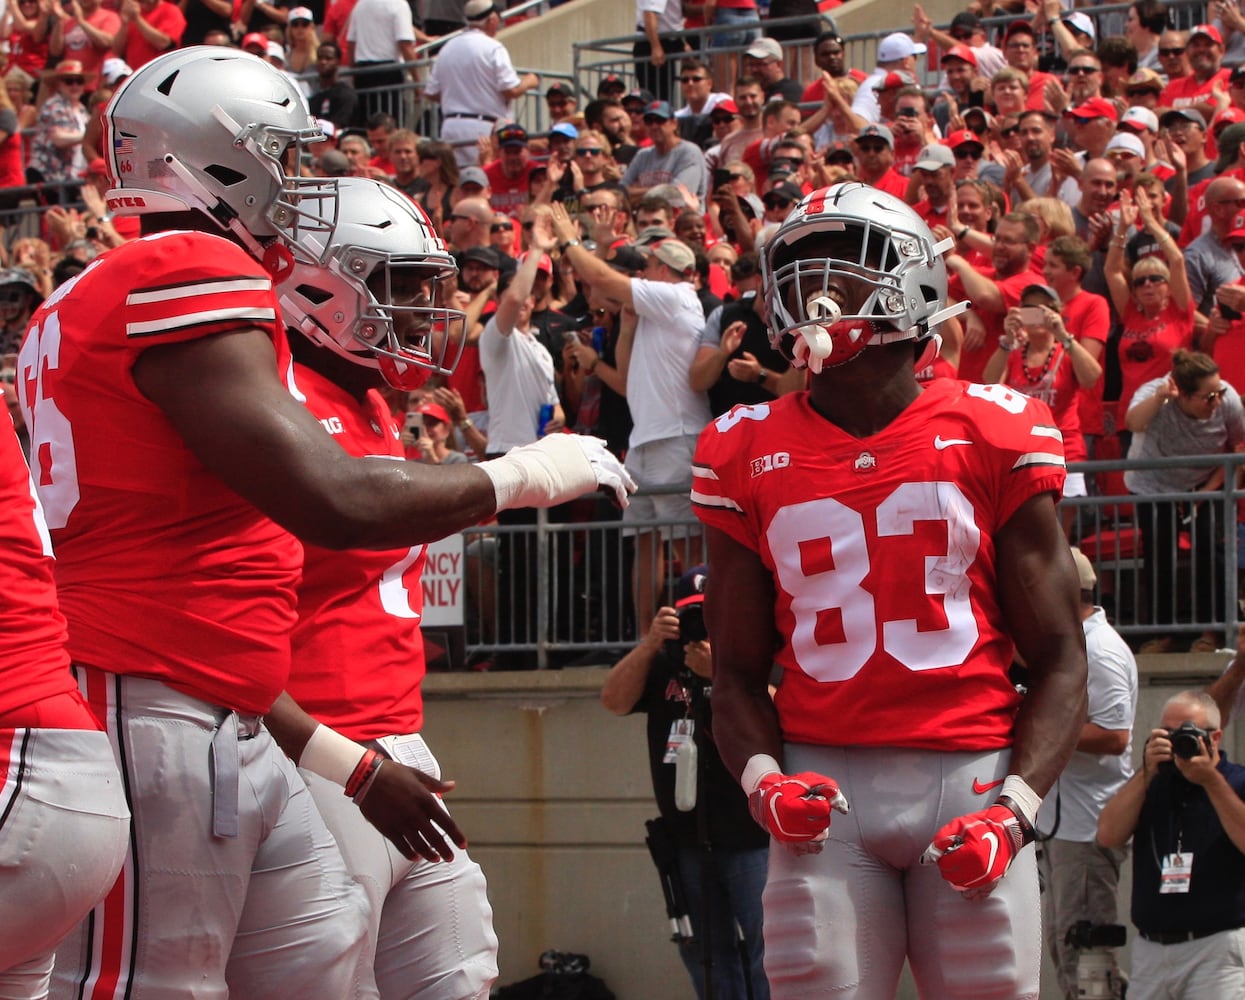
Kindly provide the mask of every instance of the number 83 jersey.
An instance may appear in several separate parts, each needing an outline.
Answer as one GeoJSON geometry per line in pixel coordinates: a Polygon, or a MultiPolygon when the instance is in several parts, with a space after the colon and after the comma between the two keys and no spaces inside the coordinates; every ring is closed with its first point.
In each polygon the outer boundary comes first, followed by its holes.
{"type": "Polygon", "coordinates": [[[994,535],[1027,499],[1044,492],[1060,496],[1065,473],[1062,439],[1047,405],[1000,386],[937,379],[882,432],[865,438],[852,437],[813,410],[804,391],[771,403],[737,407],[710,424],[700,437],[693,465],[692,503],[699,519],[757,553],[773,576],[776,592],[773,620],[779,634],[776,660],[785,670],[775,700],[785,740],[798,743],[876,745],[974,751],[1009,746],[1019,697],[1007,676],[1014,652],[999,603],[994,535]]]}

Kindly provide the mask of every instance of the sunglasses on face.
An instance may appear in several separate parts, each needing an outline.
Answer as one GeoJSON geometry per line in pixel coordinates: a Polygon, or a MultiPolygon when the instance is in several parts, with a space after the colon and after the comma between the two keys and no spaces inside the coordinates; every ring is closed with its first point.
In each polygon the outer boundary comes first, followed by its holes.
{"type": "Polygon", "coordinates": [[[1097,120],[1097,118],[1092,116],[1074,116],[1072,119],[1073,123],[1079,126],[1085,126],[1097,120]]]}
{"type": "Polygon", "coordinates": [[[954,151],[954,157],[958,160],[965,160],[969,159],[976,160],[980,160],[984,152],[980,149],[974,148],[966,149],[962,148],[954,151]]]}
{"type": "Polygon", "coordinates": [[[1166,282],[1168,279],[1160,275],[1152,274],[1133,279],[1133,288],[1140,288],[1150,284],[1158,284],[1166,282]]]}
{"type": "Polygon", "coordinates": [[[888,148],[886,143],[882,142],[876,143],[857,143],[857,148],[860,152],[874,154],[879,153],[888,148]]]}
{"type": "Polygon", "coordinates": [[[85,85],[85,78],[81,77],[62,77],[62,81],[67,85],[74,86],[80,86],[85,85]]]}
{"type": "Polygon", "coordinates": [[[794,201],[779,197],[766,197],[763,201],[764,206],[768,209],[780,209],[789,207],[794,201]]]}
{"type": "Polygon", "coordinates": [[[647,115],[643,117],[643,123],[647,126],[660,125],[664,124],[665,119],[655,116],[647,115]]]}
{"type": "Polygon", "coordinates": [[[575,149],[575,155],[580,156],[597,156],[602,154],[603,150],[599,148],[589,147],[581,147],[575,149]]]}
{"type": "Polygon", "coordinates": [[[1186,47],[1173,47],[1171,48],[1159,48],[1158,51],[1160,56],[1165,57],[1177,57],[1181,55],[1186,51],[1186,47]]]}
{"type": "Polygon", "coordinates": [[[1207,403],[1211,403],[1220,400],[1225,396],[1225,389],[1220,389],[1201,394],[1195,394],[1193,398],[1200,400],[1207,403]]]}
{"type": "Polygon", "coordinates": [[[897,109],[895,117],[915,118],[919,117],[920,113],[917,109],[908,107],[897,109]]]}
{"type": "Polygon", "coordinates": [[[728,124],[734,120],[733,116],[710,116],[711,124],[715,126],[728,124]]]}
{"type": "Polygon", "coordinates": [[[1090,75],[1099,71],[1098,67],[1090,66],[1071,66],[1067,71],[1069,75],[1090,75]]]}
{"type": "Polygon", "coordinates": [[[1019,130],[1019,126],[1011,126],[1013,127],[1005,128],[1000,130],[1000,136],[1004,138],[1009,138],[1016,135],[1019,130]]]}
{"type": "Polygon", "coordinates": [[[678,81],[683,84],[698,82],[708,78],[705,76],[681,76],[678,81]]]}
{"type": "Polygon", "coordinates": [[[776,157],[771,160],[771,168],[787,166],[793,168],[805,165],[805,160],[801,158],[781,157],[776,157]]]}
{"type": "Polygon", "coordinates": [[[495,234],[506,231],[513,231],[513,223],[496,223],[491,225],[490,230],[491,233],[495,234]]]}

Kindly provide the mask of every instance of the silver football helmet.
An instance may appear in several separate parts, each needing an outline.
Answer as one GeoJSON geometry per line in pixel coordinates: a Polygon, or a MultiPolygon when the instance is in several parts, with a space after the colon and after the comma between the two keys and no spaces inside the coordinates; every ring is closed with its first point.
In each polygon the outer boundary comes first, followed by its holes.
{"type": "Polygon", "coordinates": [[[106,109],[106,163],[115,187],[107,193],[110,210],[133,215],[196,209],[236,235],[257,258],[276,236],[293,245],[309,233],[322,234],[332,226],[335,210],[335,182],[322,178],[299,178],[298,165],[304,146],[324,139],[293,82],[267,62],[245,52],[213,46],[196,46],[167,52],[141,67],[121,84],[106,109]]]}
{"type": "Polygon", "coordinates": [[[848,362],[867,346],[905,340],[927,341],[918,368],[932,361],[940,340],[933,330],[941,322],[965,310],[966,302],[946,308],[947,272],[942,255],[951,241],[936,243],[927,225],[906,202],[861,182],[847,182],[818,190],[804,197],[765,245],[761,266],[772,344],[801,367],[807,363],[814,371],[848,362]],[[831,275],[862,281],[873,289],[854,313],[846,314],[829,290],[831,275]],[[819,240],[845,233],[853,250],[830,259],[817,249],[819,240]]]}
{"type": "Polygon", "coordinates": [[[452,374],[461,356],[465,331],[465,313],[446,305],[457,275],[456,263],[423,210],[395,188],[367,178],[340,178],[338,222],[322,247],[313,238],[309,246],[296,249],[294,266],[278,287],[284,321],[318,344],[355,363],[380,370],[389,385],[406,390],[417,388],[432,374],[452,374]]]}

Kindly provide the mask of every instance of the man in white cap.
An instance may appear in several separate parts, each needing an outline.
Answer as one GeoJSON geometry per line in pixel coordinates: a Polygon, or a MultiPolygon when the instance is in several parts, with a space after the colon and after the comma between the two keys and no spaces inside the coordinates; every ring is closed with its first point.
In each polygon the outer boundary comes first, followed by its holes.
{"type": "Polygon", "coordinates": [[[940,143],[931,143],[921,149],[913,166],[912,178],[917,184],[922,197],[912,208],[931,228],[937,225],[947,225],[950,196],[954,189],[955,156],[951,148],[940,143]]]}
{"type": "Polygon", "coordinates": [[[778,98],[798,103],[802,100],[803,86],[800,82],[786,77],[781,44],[774,38],[763,37],[754,41],[744,52],[744,75],[752,77],[761,82],[767,100],[778,98]]]}
{"type": "Polygon", "coordinates": [[[884,37],[878,45],[876,67],[859,88],[852,104],[852,111],[873,123],[880,122],[880,112],[874,86],[884,80],[888,73],[899,70],[915,73],[918,55],[923,55],[927,50],[926,44],[914,42],[907,33],[895,32],[884,37]]]}
{"type": "Polygon", "coordinates": [[[442,112],[441,139],[454,145],[456,160],[460,168],[475,164],[477,157],[476,140],[492,132],[497,122],[513,118],[513,101],[539,84],[537,77],[530,72],[519,77],[505,47],[496,37],[501,24],[500,13],[491,0],[468,0],[464,8],[468,29],[449,40],[442,48],[434,64],[425,92],[427,97],[440,103],[442,112]]]}

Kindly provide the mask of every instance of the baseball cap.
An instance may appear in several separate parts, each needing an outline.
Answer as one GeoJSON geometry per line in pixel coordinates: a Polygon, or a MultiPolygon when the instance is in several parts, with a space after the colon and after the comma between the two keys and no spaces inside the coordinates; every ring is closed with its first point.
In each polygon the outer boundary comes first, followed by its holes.
{"type": "Polygon", "coordinates": [[[1217,139],[1219,153],[1215,168],[1216,173],[1222,173],[1236,162],[1236,156],[1241,144],[1245,142],[1245,122],[1239,122],[1226,127],[1217,139]]]}
{"type": "Polygon", "coordinates": [[[1245,85],[1245,64],[1236,66],[1232,69],[1228,79],[1229,84],[1238,86],[1245,85]]]}
{"type": "Polygon", "coordinates": [[[1198,124],[1204,131],[1208,125],[1200,111],[1192,107],[1169,110],[1160,119],[1160,125],[1165,128],[1169,127],[1178,120],[1183,119],[1198,124]]]}
{"type": "Polygon", "coordinates": [[[483,20],[496,11],[496,8],[493,0],[468,0],[463,9],[466,20],[470,21],[483,20]]]}
{"type": "Polygon", "coordinates": [[[891,71],[886,74],[872,88],[877,91],[917,85],[916,77],[909,71],[891,71]]]}
{"type": "Polygon", "coordinates": [[[1017,34],[1027,34],[1036,38],[1036,33],[1032,24],[1028,21],[1023,19],[1014,21],[1007,26],[1004,36],[1007,39],[1017,34]]]}
{"type": "Polygon", "coordinates": [[[1230,241],[1240,241],[1245,240],[1245,227],[1231,231],[1226,238],[1230,241]]]}
{"type": "Polygon", "coordinates": [[[324,177],[337,177],[350,175],[351,165],[345,154],[335,149],[326,149],[319,155],[319,170],[324,177]]]}
{"type": "Polygon", "coordinates": [[[636,103],[646,106],[654,101],[654,95],[646,89],[640,88],[629,91],[621,98],[621,102],[624,106],[636,103]]]}
{"type": "Polygon", "coordinates": [[[801,200],[803,196],[803,191],[798,185],[784,180],[776,184],[763,195],[763,202],[775,198],[793,204],[801,200]]]}
{"type": "Polygon", "coordinates": [[[310,8],[303,6],[298,6],[290,10],[288,16],[288,21],[291,23],[295,21],[305,21],[314,23],[314,14],[310,8]]]}
{"type": "Polygon", "coordinates": [[[1114,103],[1106,98],[1095,97],[1074,108],[1067,109],[1064,113],[1064,117],[1107,118],[1114,122],[1119,122],[1119,113],[1114,103]]]}
{"type": "Polygon", "coordinates": [[[954,16],[950,24],[950,31],[963,30],[976,31],[981,29],[982,25],[980,18],[970,11],[961,11],[954,16]]]}
{"type": "Polygon", "coordinates": [[[853,141],[857,143],[866,138],[880,138],[889,146],[893,149],[894,145],[894,140],[893,135],[890,129],[884,125],[878,124],[869,124],[856,135],[853,141]]]}
{"type": "Polygon", "coordinates": [[[1080,589],[1084,591],[1092,591],[1096,585],[1097,579],[1095,571],[1089,559],[1080,548],[1072,545],[1071,550],[1073,561],[1077,571],[1080,589]]]}
{"type": "Polygon", "coordinates": [[[1148,108],[1136,106],[1129,108],[1121,118],[1116,131],[1126,130],[1138,132],[1144,130],[1153,134],[1157,133],[1159,125],[1157,116],[1148,108]]]}
{"type": "Polygon", "coordinates": [[[674,116],[669,102],[658,100],[652,100],[644,108],[643,113],[646,118],[650,116],[668,120],[674,116]]]}
{"type": "Polygon", "coordinates": [[[549,131],[550,136],[557,135],[572,140],[578,139],[579,134],[578,129],[573,125],[568,122],[562,122],[553,126],[549,131]]]}
{"type": "Polygon", "coordinates": [[[319,127],[323,135],[328,139],[332,139],[336,136],[337,128],[333,122],[324,118],[315,118],[316,126],[319,127]]]}
{"type": "Polygon", "coordinates": [[[705,597],[704,590],[707,577],[707,566],[702,564],[692,568],[681,577],[676,585],[675,598],[675,610],[697,604],[703,604],[705,597]]]}
{"type": "Polygon", "coordinates": [[[984,144],[979,136],[974,132],[968,129],[963,129],[952,132],[948,135],[946,139],[947,146],[953,151],[967,144],[974,144],[984,149],[984,144]]]}
{"type": "Polygon", "coordinates": [[[567,84],[560,82],[556,82],[549,86],[545,92],[546,99],[551,97],[558,96],[569,98],[573,98],[574,94],[572,90],[567,84]]]}
{"type": "Polygon", "coordinates": [[[924,146],[920,151],[914,164],[914,169],[929,171],[936,171],[942,167],[953,167],[955,163],[954,155],[950,147],[937,143],[924,146]]]}
{"type": "Polygon", "coordinates": [[[598,97],[602,97],[612,94],[620,95],[627,90],[627,85],[623,78],[619,75],[615,73],[609,73],[602,77],[597,86],[597,93],[598,97]]]}
{"type": "Polygon", "coordinates": [[[492,247],[471,247],[463,252],[459,265],[465,265],[469,263],[477,263],[492,269],[500,270],[500,259],[497,253],[492,247]]]}
{"type": "Polygon", "coordinates": [[[244,50],[248,50],[253,46],[259,49],[261,53],[266,53],[269,40],[268,36],[260,32],[252,32],[245,35],[241,40],[240,47],[244,50]]]}
{"type": "Polygon", "coordinates": [[[884,37],[878,46],[876,59],[878,63],[890,62],[916,55],[924,54],[927,50],[926,45],[914,41],[908,34],[901,32],[894,32],[884,37]]]}
{"type": "Polygon", "coordinates": [[[1202,35],[1209,38],[1215,43],[1221,46],[1223,45],[1223,37],[1218,27],[1210,24],[1199,24],[1192,29],[1190,33],[1190,39],[1199,35],[1202,35]]]}
{"type": "Polygon", "coordinates": [[[1245,111],[1235,106],[1229,106],[1216,114],[1212,120],[1210,126],[1211,132],[1216,138],[1231,125],[1245,121],[1245,111]]]}
{"type": "Polygon", "coordinates": [[[1125,91],[1149,89],[1160,93],[1164,87],[1163,79],[1158,73],[1150,69],[1139,69],[1128,78],[1125,84],[1125,91]]]}
{"type": "Polygon", "coordinates": [[[1116,133],[1108,143],[1105,149],[1105,155],[1110,159],[1110,153],[1114,150],[1123,150],[1144,159],[1145,155],[1145,148],[1141,141],[1135,134],[1126,131],[1116,133]]]}
{"type": "Polygon", "coordinates": [[[286,60],[286,55],[284,47],[281,43],[274,40],[269,40],[266,46],[266,55],[271,59],[278,59],[284,64],[286,60]]]}
{"type": "Polygon", "coordinates": [[[488,186],[488,179],[483,169],[477,166],[468,166],[461,169],[459,173],[459,187],[474,183],[482,188],[488,186]]]}
{"type": "Polygon", "coordinates": [[[417,407],[415,412],[419,414],[431,417],[447,424],[451,422],[449,413],[445,408],[434,402],[424,402],[417,407]]]}
{"type": "MultiPolygon", "coordinates": [[[[538,270],[551,276],[553,272],[553,265],[552,260],[548,253],[542,253],[538,262],[538,270]]],[[[518,260],[521,265],[526,260],[529,254],[526,252],[519,256],[518,260]]]]}
{"type": "Polygon", "coordinates": [[[1096,40],[1096,27],[1092,19],[1082,11],[1067,11],[1061,17],[1061,21],[1066,25],[1075,30],[1088,35],[1091,40],[1096,40]]]}
{"type": "Polygon", "coordinates": [[[827,146],[823,153],[825,163],[830,164],[841,164],[854,162],[854,155],[850,145],[842,140],[835,140],[827,146]]]}
{"type": "Polygon", "coordinates": [[[675,239],[675,233],[670,228],[663,226],[649,226],[640,230],[637,234],[635,245],[642,250],[664,240],[675,239]]]}
{"type": "Polygon", "coordinates": [[[772,38],[763,37],[756,40],[746,49],[744,54],[749,57],[762,60],[781,61],[783,57],[782,47],[778,41],[772,38]]]}
{"type": "Polygon", "coordinates": [[[113,86],[133,73],[133,69],[122,59],[118,57],[111,57],[103,61],[100,73],[101,78],[106,85],[113,86]]]}
{"type": "Polygon", "coordinates": [[[1053,304],[1057,306],[1061,304],[1061,299],[1059,295],[1053,288],[1046,284],[1036,282],[1025,286],[1021,295],[1022,300],[1026,297],[1032,294],[1040,294],[1046,297],[1053,304]]]}
{"type": "Polygon", "coordinates": [[[736,102],[730,98],[726,98],[715,104],[709,113],[711,118],[715,115],[728,115],[732,117],[738,117],[739,113],[736,102]]]}
{"type": "Polygon", "coordinates": [[[979,65],[977,57],[970,46],[962,44],[958,44],[951,47],[943,56],[941,62],[945,64],[948,60],[957,59],[968,63],[976,69],[979,65]]]}
{"type": "Polygon", "coordinates": [[[645,266],[645,256],[632,245],[623,244],[616,247],[613,256],[606,261],[614,270],[627,274],[633,275],[642,272],[645,266]]]}
{"type": "Polygon", "coordinates": [[[503,147],[510,146],[528,146],[529,139],[526,130],[518,124],[511,123],[501,127],[496,134],[499,145],[503,147]]]}
{"type": "Polygon", "coordinates": [[[24,268],[13,267],[11,268],[0,268],[0,287],[10,285],[19,284],[27,287],[38,296],[38,287],[33,276],[24,268]]]}
{"type": "Polygon", "coordinates": [[[695,257],[693,251],[685,244],[677,239],[668,238],[651,245],[649,252],[653,256],[679,274],[685,274],[695,269],[695,257]]]}

